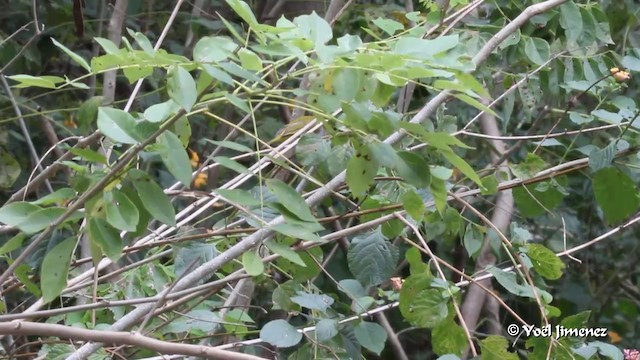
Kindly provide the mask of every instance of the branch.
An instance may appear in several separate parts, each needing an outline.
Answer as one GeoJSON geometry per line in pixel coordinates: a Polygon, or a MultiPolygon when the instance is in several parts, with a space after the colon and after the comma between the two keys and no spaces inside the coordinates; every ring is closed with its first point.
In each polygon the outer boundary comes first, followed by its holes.
{"type": "Polygon", "coordinates": [[[0,335],[36,335],[66,338],[74,340],[95,341],[102,341],[108,343],[129,345],[149,349],[162,354],[177,354],[197,356],[209,359],[234,360],[264,360],[264,358],[246,354],[209,347],[164,341],[159,340],[136,333],[92,330],[54,324],[27,322],[18,321],[9,323],[0,323],[0,335]]]}

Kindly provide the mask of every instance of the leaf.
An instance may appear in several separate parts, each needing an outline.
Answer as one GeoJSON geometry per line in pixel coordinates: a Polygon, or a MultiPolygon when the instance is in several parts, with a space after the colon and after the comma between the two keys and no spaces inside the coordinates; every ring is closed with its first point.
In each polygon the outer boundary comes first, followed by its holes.
{"type": "Polygon", "coordinates": [[[204,64],[202,67],[206,72],[208,74],[215,79],[223,83],[227,84],[231,86],[235,86],[234,82],[232,77],[224,71],[212,66],[204,64]]]}
{"type": "Polygon", "coordinates": [[[276,179],[267,179],[266,182],[267,187],[276,197],[279,203],[285,207],[298,218],[303,221],[314,223],[318,223],[315,217],[311,212],[303,197],[292,188],[280,180],[276,179]]]}
{"type": "Polygon", "coordinates": [[[351,298],[359,298],[367,296],[367,292],[360,282],[354,279],[343,279],[338,282],[338,289],[346,294],[351,298]]]}
{"type": "Polygon", "coordinates": [[[366,287],[378,285],[389,279],[394,272],[398,259],[398,252],[397,248],[383,237],[380,231],[374,231],[367,234],[360,235],[353,238],[347,254],[348,264],[350,270],[357,280],[366,287]]]}
{"type": "Polygon", "coordinates": [[[0,256],[11,252],[21,247],[23,242],[26,238],[26,234],[25,234],[21,232],[16,235],[3,244],[0,248],[0,256]]]}
{"type": "Polygon", "coordinates": [[[517,355],[513,353],[508,352],[507,349],[509,346],[507,339],[501,336],[491,335],[486,338],[480,341],[480,345],[482,354],[482,360],[517,360],[519,359],[517,355]]]}
{"type": "Polygon", "coordinates": [[[454,48],[458,45],[459,37],[458,35],[447,35],[443,36],[440,36],[432,40],[428,40],[410,37],[402,37],[396,42],[394,51],[399,54],[406,55],[421,59],[426,58],[431,58],[438,54],[454,48]]]}
{"type": "Polygon", "coordinates": [[[606,167],[610,166],[612,162],[615,157],[617,150],[616,141],[613,141],[608,145],[602,149],[594,149],[589,155],[589,166],[592,171],[596,172],[606,167]]]}
{"type": "MultiPolygon", "coordinates": [[[[218,63],[227,59],[232,56],[238,46],[235,42],[229,38],[224,36],[210,37],[207,36],[200,38],[194,47],[193,52],[193,57],[195,61],[202,63],[218,63]]],[[[212,77],[217,78],[214,74],[212,74],[207,71],[212,77]]],[[[206,66],[204,70],[207,70],[206,66]]]]}
{"type": "Polygon", "coordinates": [[[444,297],[441,289],[430,289],[428,288],[432,278],[424,274],[419,274],[416,276],[413,275],[406,279],[400,291],[400,309],[402,314],[408,322],[415,326],[421,327],[432,328],[436,326],[448,316],[448,312],[447,303],[448,299],[444,297]]]}
{"type": "Polygon", "coordinates": [[[600,170],[593,175],[593,189],[597,203],[602,209],[607,223],[612,224],[619,223],[637,211],[640,206],[640,202],[635,184],[631,178],[626,174],[614,167],[608,167],[600,170]]]}
{"type": "Polygon", "coordinates": [[[76,237],[70,237],[58,244],[45,255],[41,267],[41,285],[43,301],[46,304],[58,297],[66,286],[69,267],[71,259],[76,243],[76,237]]]}
{"type": "Polygon", "coordinates": [[[483,235],[478,228],[478,226],[473,224],[469,223],[466,227],[463,239],[465,249],[470,256],[475,258],[478,255],[483,243],[483,235]]]}
{"type": "Polygon", "coordinates": [[[94,162],[102,164],[107,164],[107,160],[105,156],[95,151],[89,149],[73,148],[69,148],[68,151],[73,154],[78,156],[82,159],[87,161],[94,162]]]}
{"type": "Polygon", "coordinates": [[[99,130],[104,134],[116,142],[127,144],[135,144],[139,142],[136,139],[137,135],[135,132],[136,120],[128,113],[119,109],[100,107],[98,110],[97,125],[99,130]]]}
{"type": "Polygon", "coordinates": [[[171,131],[164,131],[157,139],[158,151],[163,162],[171,174],[188,188],[190,186],[192,175],[191,163],[188,155],[180,139],[171,131]]]}
{"type": "Polygon", "coordinates": [[[375,25],[381,29],[386,33],[391,36],[392,36],[399,30],[403,30],[404,26],[400,23],[394,20],[388,19],[384,19],[380,17],[377,18],[372,21],[375,25]]]}
{"type": "Polygon", "coordinates": [[[529,243],[527,246],[527,255],[531,260],[536,271],[543,277],[550,280],[554,280],[559,279],[562,275],[562,271],[565,267],[564,263],[560,259],[557,255],[543,245],[539,244],[529,243]]]}
{"type": "Polygon", "coordinates": [[[110,226],[104,219],[94,217],[88,220],[88,231],[90,240],[101,249],[103,253],[113,261],[117,261],[122,255],[123,243],[119,233],[116,229],[110,226]]]}
{"type": "Polygon", "coordinates": [[[64,78],[49,76],[51,77],[45,76],[36,77],[31,75],[17,74],[19,75],[5,76],[8,78],[15,81],[21,83],[13,86],[17,88],[35,87],[39,87],[51,89],[54,89],[58,88],[56,84],[64,81],[64,78]]]}
{"type": "Polygon", "coordinates": [[[113,190],[103,192],[103,197],[107,219],[109,224],[118,229],[123,231],[134,232],[137,227],[139,219],[139,211],[133,202],[122,192],[118,190],[113,190]]]}
{"type": "Polygon", "coordinates": [[[23,221],[30,215],[37,211],[41,210],[42,208],[36,205],[26,202],[14,202],[4,206],[0,208],[0,222],[1,222],[9,226],[15,226],[23,221]]]}
{"type": "Polygon", "coordinates": [[[529,153],[525,159],[525,161],[517,164],[510,165],[510,169],[513,171],[514,175],[522,180],[529,179],[533,177],[539,172],[545,169],[548,165],[543,159],[533,153],[529,153]]]}
{"type": "Polygon", "coordinates": [[[582,32],[583,26],[583,20],[578,7],[573,1],[568,1],[560,6],[560,24],[565,31],[567,42],[575,44],[575,43],[580,36],[582,32]]]}
{"type": "Polygon", "coordinates": [[[540,38],[529,37],[525,41],[525,53],[531,62],[537,65],[542,65],[549,59],[550,55],[550,47],[548,43],[544,40],[540,38]]]}
{"type": "MultiPolygon", "coordinates": [[[[546,181],[544,182],[540,182],[537,186],[531,185],[523,185],[513,189],[513,194],[516,205],[522,216],[527,217],[534,217],[539,216],[547,212],[552,210],[561,204],[564,197],[564,194],[556,187],[552,181],[546,181]]],[[[562,178],[564,183],[565,178],[562,178]]]]}
{"type": "Polygon", "coordinates": [[[277,320],[273,320],[267,323],[260,331],[260,338],[270,344],[280,348],[285,348],[297,345],[302,339],[303,335],[294,327],[284,320],[279,319],[277,320]]]}
{"type": "Polygon", "coordinates": [[[16,159],[8,152],[0,150],[0,188],[10,188],[15,182],[19,178],[21,171],[20,165],[16,159]]]}
{"type": "Polygon", "coordinates": [[[322,238],[311,232],[300,227],[285,223],[286,224],[279,224],[271,226],[272,230],[290,237],[314,242],[325,242],[322,238]]]}
{"type": "Polygon", "coordinates": [[[450,148],[449,150],[442,150],[441,153],[448,161],[462,172],[466,176],[473,181],[483,189],[484,188],[482,182],[480,178],[470,165],[463,159],[452,151],[450,148]]]}
{"type": "Polygon", "coordinates": [[[337,320],[329,319],[321,319],[316,325],[314,334],[317,341],[323,342],[332,338],[338,334],[338,324],[337,320]]]}
{"type": "Polygon", "coordinates": [[[164,102],[155,104],[147,108],[144,112],[144,116],[146,120],[150,122],[157,123],[162,122],[166,120],[173,114],[177,113],[179,109],[179,105],[171,99],[164,102]]]}
{"type": "Polygon", "coordinates": [[[468,345],[467,338],[464,329],[451,319],[448,319],[440,323],[433,329],[432,334],[433,351],[438,355],[451,354],[455,354],[461,357],[468,345]]]}
{"type": "Polygon", "coordinates": [[[98,37],[94,37],[95,41],[100,45],[107,55],[108,54],[116,54],[120,52],[120,49],[111,40],[104,38],[98,37]]]}
{"type": "Polygon", "coordinates": [[[356,153],[356,155],[349,160],[347,164],[346,175],[346,182],[352,194],[356,197],[361,197],[368,191],[373,182],[378,170],[378,163],[374,159],[368,158],[365,155],[356,153]]]}
{"type": "Polygon", "coordinates": [[[376,354],[380,355],[385,346],[387,335],[386,331],[378,323],[362,321],[358,325],[354,327],[354,333],[356,338],[363,347],[376,354]]]}
{"type": "Polygon", "coordinates": [[[289,245],[284,244],[274,241],[269,241],[264,243],[269,250],[296,264],[303,267],[306,267],[306,265],[299,254],[288,246],[289,245]]]}
{"type": "Polygon", "coordinates": [[[73,52],[69,49],[57,41],[53,38],[51,38],[51,40],[55,46],[59,48],[64,52],[73,60],[82,67],[89,72],[91,72],[91,68],[87,61],[77,54],[73,52]]]}
{"type": "Polygon", "coordinates": [[[400,161],[395,164],[394,169],[396,169],[398,173],[406,182],[419,188],[427,188],[430,183],[430,173],[427,161],[421,156],[415,153],[405,151],[401,151],[396,154],[400,157],[400,161]]]}
{"type": "MultiPolygon", "coordinates": [[[[507,272],[495,267],[489,267],[485,270],[494,276],[494,277],[502,287],[511,293],[518,296],[536,299],[536,296],[533,291],[531,286],[528,284],[518,284],[516,276],[513,272],[507,272]]],[[[538,295],[541,296],[545,303],[550,303],[552,299],[551,295],[547,292],[537,287],[535,289],[538,295]]]]}
{"type": "Polygon", "coordinates": [[[243,153],[249,153],[254,151],[254,150],[246,146],[239,143],[228,141],[216,141],[208,139],[205,139],[205,141],[209,142],[215,145],[223,147],[243,153]]]}
{"type": "Polygon", "coordinates": [[[299,16],[294,19],[293,23],[297,25],[299,30],[303,37],[312,41],[316,45],[324,44],[333,38],[333,33],[330,25],[314,11],[312,14],[299,16]]]}
{"type": "Polygon", "coordinates": [[[163,333],[182,333],[197,330],[207,333],[216,331],[221,325],[222,320],[218,314],[208,310],[198,309],[200,310],[193,310],[173,320],[163,331],[163,333]]]}
{"type": "Polygon", "coordinates": [[[402,199],[402,203],[404,208],[407,212],[413,219],[417,221],[421,221],[423,214],[424,216],[425,208],[424,201],[418,194],[415,190],[411,189],[403,193],[402,199]]]}
{"type": "Polygon", "coordinates": [[[160,186],[147,176],[144,173],[141,177],[140,174],[133,183],[145,209],[156,219],[167,225],[176,226],[175,211],[171,203],[160,186]]]}
{"type": "Polygon", "coordinates": [[[250,107],[249,106],[247,101],[233,94],[227,93],[226,95],[225,93],[225,98],[232,104],[239,109],[246,113],[252,113],[252,111],[250,107]]]}
{"type": "Polygon", "coordinates": [[[257,20],[250,7],[246,2],[239,0],[226,0],[227,3],[234,11],[237,14],[248,24],[252,27],[258,26],[257,20]]]}
{"type": "Polygon", "coordinates": [[[168,93],[172,100],[184,108],[189,113],[197,100],[197,89],[195,81],[189,72],[180,66],[175,66],[168,71],[167,78],[168,93]]]}
{"type": "Polygon", "coordinates": [[[238,162],[228,157],[221,156],[217,156],[212,158],[214,162],[219,164],[240,174],[246,174],[251,173],[245,166],[238,162]]]}
{"type": "Polygon", "coordinates": [[[195,267],[199,266],[211,260],[216,257],[218,253],[214,244],[194,241],[189,241],[189,242],[177,244],[174,247],[174,273],[179,276],[183,274],[192,264],[195,260],[195,267]]]}
{"type": "Polygon", "coordinates": [[[262,204],[260,200],[254,198],[252,194],[248,191],[240,189],[216,189],[214,191],[224,198],[237,204],[246,207],[260,206],[262,204]]]}
{"type": "Polygon", "coordinates": [[[320,294],[311,294],[299,291],[298,291],[296,296],[291,297],[291,301],[298,304],[303,307],[313,310],[317,310],[322,312],[326,312],[334,302],[334,299],[326,295],[320,294]]]}
{"type": "MultiPolygon", "coordinates": [[[[43,230],[53,223],[67,211],[67,209],[63,207],[47,207],[34,212],[27,216],[24,220],[17,224],[15,226],[27,234],[32,234],[43,230]]],[[[74,221],[83,217],[81,212],[76,211],[64,221],[67,222],[74,221]]]]}
{"type": "Polygon", "coordinates": [[[245,270],[249,275],[254,276],[258,276],[264,274],[264,264],[261,258],[255,249],[250,249],[244,252],[242,256],[242,263],[245,270]]]}
{"type": "Polygon", "coordinates": [[[263,69],[262,61],[259,56],[250,50],[245,48],[241,48],[238,52],[238,55],[240,59],[242,67],[246,68],[246,69],[258,72],[263,69]]]}

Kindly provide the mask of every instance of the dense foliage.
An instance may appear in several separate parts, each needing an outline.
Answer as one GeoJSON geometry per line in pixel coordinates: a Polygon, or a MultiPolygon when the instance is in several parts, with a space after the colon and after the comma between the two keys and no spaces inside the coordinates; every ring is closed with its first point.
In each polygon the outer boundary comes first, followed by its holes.
{"type": "Polygon", "coordinates": [[[141,359],[162,355],[233,359],[453,359],[475,357],[486,359],[638,359],[640,326],[637,224],[640,219],[637,86],[633,75],[640,70],[637,6],[633,1],[427,1],[255,1],[232,0],[173,4],[149,1],[47,2],[12,0],[0,18],[0,233],[1,334],[6,358],[141,359]]]}

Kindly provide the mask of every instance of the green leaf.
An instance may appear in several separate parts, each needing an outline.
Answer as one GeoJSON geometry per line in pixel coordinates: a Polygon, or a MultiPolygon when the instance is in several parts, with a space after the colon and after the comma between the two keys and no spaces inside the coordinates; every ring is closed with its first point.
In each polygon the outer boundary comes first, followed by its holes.
{"type": "Polygon", "coordinates": [[[294,19],[293,23],[297,25],[300,32],[304,38],[312,41],[315,45],[324,44],[333,38],[333,34],[331,26],[323,19],[314,12],[312,14],[299,16],[294,19]]]}
{"type": "Polygon", "coordinates": [[[441,150],[440,153],[453,165],[457,168],[465,175],[474,182],[482,188],[484,188],[482,182],[480,178],[470,165],[463,159],[452,151],[450,148],[449,150],[441,150]]]}
{"type": "Polygon", "coordinates": [[[53,89],[57,88],[56,84],[64,81],[64,78],[57,77],[51,76],[43,76],[37,77],[29,75],[19,74],[6,77],[10,79],[19,82],[19,84],[13,86],[16,88],[39,87],[53,89]]]}
{"type": "Polygon", "coordinates": [[[396,43],[394,51],[399,54],[406,55],[421,59],[428,58],[432,58],[436,55],[451,49],[458,45],[459,35],[447,35],[445,36],[440,36],[435,39],[431,40],[409,37],[401,37],[396,43]]]}
{"type": "Polygon", "coordinates": [[[362,321],[358,325],[354,327],[354,333],[356,338],[363,347],[376,354],[380,355],[385,346],[387,335],[386,331],[378,323],[362,321]]]}
{"type": "Polygon", "coordinates": [[[10,226],[15,226],[23,221],[30,215],[42,209],[42,208],[36,205],[26,202],[14,202],[4,206],[0,208],[0,222],[10,226]]]}
{"type": "Polygon", "coordinates": [[[153,56],[155,53],[153,46],[149,40],[144,34],[140,32],[136,32],[130,29],[126,29],[131,37],[133,37],[136,42],[145,53],[150,56],[153,56]]]}
{"type": "MultiPolygon", "coordinates": [[[[495,277],[495,278],[502,287],[511,293],[518,296],[532,299],[536,299],[536,295],[529,284],[519,284],[517,280],[516,275],[512,272],[507,272],[495,267],[488,267],[486,270],[495,277]]],[[[535,289],[538,295],[541,296],[545,303],[550,303],[553,297],[548,292],[536,287],[535,289]]]]}
{"type": "Polygon", "coordinates": [[[88,232],[90,240],[101,249],[102,252],[110,259],[115,262],[122,256],[123,243],[118,231],[107,223],[104,219],[93,217],[88,221],[88,232]]]}
{"type": "Polygon", "coordinates": [[[178,112],[180,107],[176,102],[171,99],[164,102],[155,104],[147,108],[144,112],[144,116],[146,120],[150,122],[157,123],[162,122],[166,120],[172,115],[178,112]]]}
{"type": "Polygon", "coordinates": [[[11,153],[0,149],[0,170],[0,188],[10,188],[20,176],[21,170],[19,162],[13,157],[11,153]]]}
{"type": "Polygon", "coordinates": [[[431,180],[430,188],[431,192],[434,198],[435,205],[438,212],[443,213],[447,205],[447,201],[448,195],[445,181],[435,178],[431,180]]]}
{"type": "Polygon", "coordinates": [[[417,221],[421,221],[425,211],[425,206],[423,200],[414,189],[410,189],[403,194],[402,199],[402,203],[404,208],[407,212],[413,219],[417,221]]]}
{"type": "Polygon", "coordinates": [[[554,280],[559,279],[562,275],[562,271],[565,267],[564,263],[560,259],[557,255],[543,245],[539,244],[529,243],[527,246],[527,255],[531,260],[536,271],[543,277],[550,280],[554,280]]]}
{"type": "MultiPolygon", "coordinates": [[[[232,56],[238,46],[233,40],[224,36],[208,37],[206,36],[199,39],[194,47],[193,52],[193,57],[195,61],[202,63],[218,63],[227,59],[232,56]]],[[[212,77],[217,78],[216,76],[210,73],[212,77]]]]}
{"type": "Polygon", "coordinates": [[[609,167],[600,170],[593,175],[593,189],[597,203],[602,209],[605,219],[610,224],[619,223],[637,211],[640,205],[640,201],[636,187],[632,179],[626,174],[614,167],[609,167]]]}
{"type": "Polygon", "coordinates": [[[215,156],[217,157],[213,157],[213,161],[223,166],[240,174],[246,174],[251,173],[245,166],[234,160],[230,158],[222,156],[215,156]]]}
{"type": "Polygon", "coordinates": [[[208,139],[204,140],[215,145],[223,147],[243,153],[249,153],[254,151],[254,150],[246,146],[239,143],[228,141],[216,141],[208,139]]]}
{"type": "Polygon", "coordinates": [[[617,150],[617,146],[616,141],[613,141],[608,145],[602,149],[594,149],[589,155],[589,166],[592,171],[596,172],[610,165],[615,157],[617,150]]]}
{"type": "Polygon", "coordinates": [[[488,114],[492,115],[498,118],[500,118],[500,116],[493,110],[479,101],[465,94],[457,93],[452,94],[452,97],[453,96],[473,107],[488,114]]]}
{"type": "Polygon", "coordinates": [[[280,180],[276,179],[267,179],[266,182],[267,187],[276,197],[279,203],[285,207],[298,218],[303,221],[314,223],[318,223],[315,217],[311,212],[303,197],[292,188],[280,180]]]}
{"type": "Polygon", "coordinates": [[[388,19],[384,19],[379,17],[373,20],[374,24],[385,32],[389,35],[392,36],[399,30],[403,30],[404,26],[400,23],[394,20],[388,19]]]}
{"type": "Polygon", "coordinates": [[[469,255],[475,258],[479,253],[483,243],[483,235],[476,224],[469,223],[466,227],[463,239],[464,246],[466,250],[469,255]]]}
{"type": "Polygon", "coordinates": [[[164,131],[157,139],[157,148],[160,154],[161,159],[171,174],[183,184],[187,187],[189,187],[192,179],[191,165],[189,157],[180,139],[171,131],[164,131]]]}
{"type": "Polygon", "coordinates": [[[41,267],[41,285],[43,300],[45,304],[50,302],[60,295],[66,286],[69,267],[71,259],[76,243],[76,237],[71,237],[58,244],[45,255],[41,267]]]}
{"type": "Polygon", "coordinates": [[[143,175],[138,175],[136,179],[133,183],[145,209],[156,219],[167,225],[176,226],[175,211],[167,196],[159,185],[143,173],[143,175]]]}
{"type": "Polygon", "coordinates": [[[104,204],[108,223],[117,229],[130,232],[134,232],[137,227],[139,219],[139,211],[133,202],[122,192],[118,190],[114,190],[110,191],[104,191],[103,196],[104,204]]]}
{"type": "Polygon", "coordinates": [[[366,287],[378,285],[389,279],[394,272],[398,259],[398,252],[397,248],[383,237],[382,233],[378,230],[367,234],[359,235],[353,238],[347,254],[348,264],[350,270],[357,280],[366,287]]]}
{"type": "Polygon", "coordinates": [[[536,38],[530,37],[525,40],[525,53],[531,62],[537,65],[542,65],[549,59],[550,55],[550,47],[548,43],[544,40],[540,38],[536,38]]]}
{"type": "Polygon", "coordinates": [[[94,162],[102,164],[107,164],[107,160],[105,156],[95,151],[89,149],[73,148],[66,149],[73,154],[78,156],[82,159],[87,161],[94,162]]]}
{"type": "Polygon", "coordinates": [[[399,156],[400,161],[397,162],[393,168],[397,170],[398,173],[406,182],[419,188],[427,188],[430,183],[430,173],[427,161],[421,156],[415,153],[405,151],[401,151],[396,154],[399,156]]]}
{"type": "Polygon", "coordinates": [[[560,6],[560,24],[564,30],[567,38],[567,42],[574,44],[581,35],[583,27],[583,20],[579,9],[577,5],[572,1],[568,1],[560,6]]]}
{"type": "Polygon", "coordinates": [[[317,324],[314,332],[316,340],[322,342],[326,341],[332,338],[338,334],[338,321],[333,319],[321,319],[317,324]]]}
{"type": "Polygon", "coordinates": [[[214,191],[224,198],[237,204],[246,207],[260,206],[262,204],[260,200],[254,198],[252,194],[248,191],[240,189],[216,189],[214,191]]]}
{"type": "Polygon", "coordinates": [[[26,234],[25,234],[21,232],[16,235],[10,239],[0,247],[0,256],[11,252],[21,247],[23,242],[26,238],[26,234]]]}
{"type": "MultiPolygon", "coordinates": [[[[512,190],[516,205],[523,217],[534,217],[539,216],[547,212],[552,210],[561,204],[564,197],[563,192],[558,189],[557,183],[550,181],[544,181],[546,182],[541,182],[536,185],[523,185],[512,190]]],[[[562,178],[564,183],[565,178],[562,178]]]]}
{"type": "Polygon", "coordinates": [[[447,319],[436,326],[432,332],[432,338],[433,350],[437,355],[451,354],[455,354],[461,357],[468,345],[466,334],[463,328],[460,326],[452,319],[447,319]]]}
{"type": "Polygon", "coordinates": [[[346,182],[353,196],[358,197],[364,196],[369,189],[373,182],[378,170],[378,164],[376,160],[370,158],[368,154],[364,154],[356,153],[356,156],[350,158],[347,164],[346,175],[346,182]]]}
{"type": "Polygon", "coordinates": [[[168,71],[167,80],[168,93],[172,100],[184,108],[189,113],[196,102],[197,98],[197,89],[195,81],[189,72],[180,66],[175,66],[168,71]]]}
{"type": "Polygon", "coordinates": [[[116,54],[120,52],[120,50],[111,40],[104,38],[98,37],[94,37],[95,41],[102,47],[106,54],[116,54]]]}
{"type": "Polygon", "coordinates": [[[525,161],[518,164],[509,165],[511,169],[515,176],[523,180],[529,179],[533,177],[539,172],[547,168],[548,164],[541,158],[539,156],[532,153],[529,153],[525,159],[525,161]]]}
{"type": "Polygon", "coordinates": [[[507,350],[509,346],[507,339],[501,336],[491,335],[481,341],[480,344],[482,355],[482,360],[519,360],[518,355],[508,352],[507,350]]]}
{"type": "Polygon", "coordinates": [[[117,142],[127,144],[134,144],[138,143],[136,131],[135,132],[136,123],[135,119],[128,113],[119,109],[100,107],[98,110],[97,125],[99,130],[105,135],[117,142]]]}
{"type": "Polygon", "coordinates": [[[582,312],[565,317],[559,324],[567,328],[571,328],[575,329],[585,327],[588,323],[592,311],[584,311],[582,312]]]}
{"type": "Polygon", "coordinates": [[[250,7],[246,2],[239,0],[226,0],[227,3],[234,11],[237,14],[248,24],[252,27],[256,27],[259,25],[257,20],[250,7]]]}
{"type": "Polygon", "coordinates": [[[233,79],[229,74],[224,71],[212,66],[204,64],[202,67],[206,72],[208,74],[215,79],[223,83],[227,84],[231,86],[235,86],[233,79]]]}
{"type": "Polygon", "coordinates": [[[279,348],[285,348],[297,345],[302,339],[303,335],[294,327],[284,320],[279,319],[277,320],[273,320],[264,325],[260,332],[260,338],[270,344],[279,348]]]}
{"type": "Polygon", "coordinates": [[[254,276],[258,276],[264,274],[264,264],[261,258],[256,249],[251,249],[243,253],[242,258],[242,263],[245,270],[249,275],[254,276]]]}
{"type": "Polygon", "coordinates": [[[402,314],[408,322],[415,326],[421,327],[432,328],[436,326],[448,316],[448,312],[447,303],[448,299],[444,297],[441,289],[428,289],[432,277],[421,274],[416,276],[413,275],[406,279],[400,292],[400,309],[402,314]]]}
{"type": "Polygon", "coordinates": [[[89,72],[91,72],[91,68],[87,61],[77,54],[73,52],[69,49],[57,41],[53,38],[51,38],[51,40],[55,46],[59,48],[64,52],[73,60],[89,72]]]}
{"type": "Polygon", "coordinates": [[[296,296],[291,296],[291,301],[298,304],[303,307],[314,310],[317,310],[322,312],[326,312],[334,302],[334,299],[329,296],[321,294],[312,294],[298,291],[296,296]]]}
{"type": "Polygon", "coordinates": [[[497,179],[496,176],[490,175],[485,177],[481,179],[484,189],[481,189],[481,195],[492,195],[496,193],[497,193],[499,184],[497,179]]]}
{"type": "Polygon", "coordinates": [[[305,263],[302,259],[300,255],[289,246],[276,241],[269,241],[264,243],[270,251],[281,256],[286,259],[302,267],[306,267],[305,263]]]}
{"type": "Polygon", "coordinates": [[[240,59],[242,67],[246,68],[246,69],[258,72],[263,69],[262,61],[259,56],[250,50],[245,48],[241,48],[238,52],[238,55],[240,59]]]}
{"type": "Polygon", "coordinates": [[[286,224],[278,224],[271,227],[272,230],[290,237],[309,241],[316,242],[325,242],[322,238],[311,232],[301,227],[284,223],[286,224]]]}
{"type": "MultiPolygon", "coordinates": [[[[28,234],[36,233],[46,228],[55,221],[67,211],[67,209],[63,207],[48,207],[34,212],[29,215],[22,221],[16,225],[19,229],[28,234]]],[[[82,213],[76,211],[64,221],[68,222],[77,220],[83,217],[82,213]]]]}

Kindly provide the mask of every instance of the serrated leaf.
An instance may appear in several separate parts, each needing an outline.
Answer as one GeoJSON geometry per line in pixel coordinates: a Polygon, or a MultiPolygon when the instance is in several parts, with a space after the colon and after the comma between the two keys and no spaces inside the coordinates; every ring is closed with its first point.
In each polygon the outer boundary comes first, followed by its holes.
{"type": "Polygon", "coordinates": [[[183,184],[187,187],[189,187],[192,179],[191,164],[189,157],[180,139],[171,131],[164,131],[157,139],[157,144],[161,159],[171,174],[183,184]]]}
{"type": "Polygon", "coordinates": [[[285,348],[297,345],[302,339],[302,333],[298,332],[297,329],[284,320],[280,319],[277,320],[273,320],[264,325],[260,332],[260,338],[270,344],[280,348],[285,348]]]}
{"type": "Polygon", "coordinates": [[[637,189],[632,179],[626,174],[614,167],[608,167],[600,170],[593,175],[593,189],[597,203],[602,208],[606,221],[610,224],[619,223],[637,211],[640,206],[640,202],[637,189]]]}
{"type": "Polygon", "coordinates": [[[165,224],[173,226],[176,226],[175,211],[167,196],[159,185],[147,176],[145,175],[137,178],[133,183],[144,207],[151,216],[165,224]]]}
{"type": "Polygon", "coordinates": [[[349,268],[354,276],[359,281],[366,287],[378,285],[389,279],[394,272],[398,259],[398,252],[397,248],[383,237],[381,231],[375,231],[367,234],[360,235],[353,238],[347,254],[348,264],[349,268]]]}
{"type": "Polygon", "coordinates": [[[45,255],[41,267],[41,285],[43,301],[46,304],[58,297],[62,291],[66,286],[69,267],[76,241],[76,237],[71,237],[58,244],[45,255]]]}
{"type": "Polygon", "coordinates": [[[122,255],[123,243],[118,231],[107,223],[104,219],[92,217],[88,223],[88,232],[90,240],[101,249],[103,253],[113,261],[117,261],[122,255]]]}
{"type": "Polygon", "coordinates": [[[466,334],[463,328],[459,326],[456,322],[448,318],[447,320],[440,323],[433,329],[432,334],[433,351],[438,355],[451,354],[455,354],[461,357],[468,345],[466,334]]]}
{"type": "Polygon", "coordinates": [[[251,249],[244,252],[242,256],[242,263],[245,270],[249,275],[254,276],[258,276],[264,274],[264,264],[261,258],[255,249],[251,249]]]}
{"type": "Polygon", "coordinates": [[[168,93],[172,100],[184,108],[189,113],[196,102],[197,98],[197,87],[195,81],[189,72],[180,66],[175,66],[168,71],[167,80],[168,93]]]}
{"type": "Polygon", "coordinates": [[[562,271],[565,267],[564,263],[560,259],[556,254],[541,244],[528,243],[527,246],[527,255],[531,260],[536,271],[543,277],[547,279],[554,280],[559,279],[562,275],[562,271]]]}
{"type": "Polygon", "coordinates": [[[360,343],[364,347],[375,354],[380,355],[385,346],[387,335],[386,331],[377,323],[361,321],[358,325],[354,327],[354,333],[356,338],[360,343]]]}
{"type": "Polygon", "coordinates": [[[480,341],[480,345],[482,353],[482,360],[519,360],[518,355],[508,352],[507,350],[509,346],[507,339],[501,336],[491,335],[484,339],[480,341]]]}

